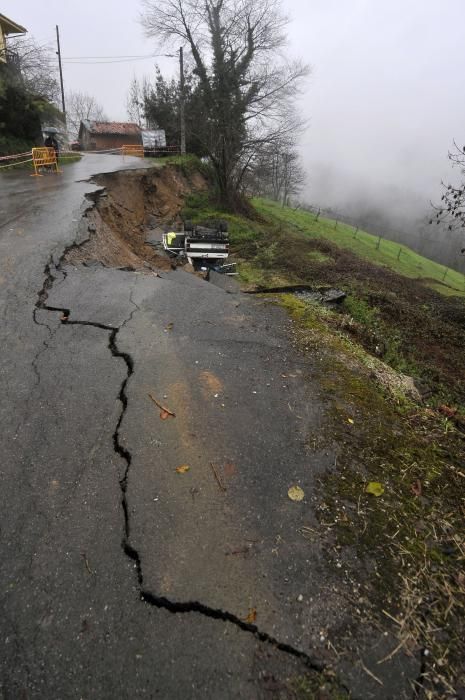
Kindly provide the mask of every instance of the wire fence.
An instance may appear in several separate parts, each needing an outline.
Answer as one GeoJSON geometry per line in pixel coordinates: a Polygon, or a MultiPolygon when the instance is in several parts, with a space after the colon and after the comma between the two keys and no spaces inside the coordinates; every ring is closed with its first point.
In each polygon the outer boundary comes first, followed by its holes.
{"type": "MultiPolygon", "coordinates": [[[[375,249],[383,251],[383,242],[389,245],[389,253],[392,253],[392,248],[397,242],[399,246],[396,257],[397,261],[401,261],[402,256],[409,256],[409,248],[405,245],[399,243],[399,239],[405,238],[405,232],[393,229],[385,229],[382,234],[369,230],[370,226],[367,226],[365,223],[361,224],[360,219],[355,218],[335,210],[312,205],[305,205],[302,210],[314,214],[316,222],[320,217],[334,221],[334,231],[342,224],[353,229],[352,237],[355,239],[360,238],[363,233],[368,233],[371,238],[375,239],[375,249]]],[[[450,272],[457,272],[465,274],[459,271],[441,263],[435,263],[444,269],[440,281],[444,282],[450,272]]],[[[367,243],[367,239],[362,242],[367,243]]]]}

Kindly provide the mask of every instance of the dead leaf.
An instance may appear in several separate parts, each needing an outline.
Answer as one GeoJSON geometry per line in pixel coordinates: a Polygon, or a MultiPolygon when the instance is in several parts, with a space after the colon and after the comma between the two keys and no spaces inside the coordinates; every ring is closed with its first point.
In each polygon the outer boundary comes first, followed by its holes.
{"type": "Polygon", "coordinates": [[[236,474],[237,470],[236,465],[232,462],[226,462],[224,465],[224,474],[227,478],[232,477],[236,474]]]}
{"type": "Polygon", "coordinates": [[[296,501],[302,501],[305,495],[303,490],[298,486],[294,485],[295,486],[290,487],[288,491],[288,496],[291,500],[296,501]]]}
{"type": "Polygon", "coordinates": [[[172,323],[171,321],[170,324],[169,322],[165,328],[165,330],[172,330],[172,329],[174,325],[173,321],[172,323]]]}
{"type": "Polygon", "coordinates": [[[457,408],[452,408],[444,404],[438,407],[438,410],[444,415],[449,418],[452,418],[457,412],[457,408]]]}
{"type": "Polygon", "coordinates": [[[418,479],[411,484],[411,490],[414,495],[414,496],[418,497],[422,495],[422,486],[421,481],[418,479]]]}
{"type": "Polygon", "coordinates": [[[178,473],[183,474],[189,471],[190,470],[190,466],[185,464],[177,467],[175,471],[178,473]]]}
{"type": "Polygon", "coordinates": [[[149,393],[148,395],[151,400],[155,403],[157,407],[161,409],[160,416],[161,420],[165,420],[170,417],[176,417],[176,414],[158,402],[153,395],[149,393]]]}
{"type": "Polygon", "coordinates": [[[384,488],[382,484],[378,482],[369,482],[366,487],[365,492],[373,495],[377,497],[381,496],[384,492],[384,488]]]}
{"type": "Polygon", "coordinates": [[[245,622],[249,624],[251,624],[255,622],[257,617],[257,612],[255,608],[250,608],[247,617],[245,618],[245,622]]]}

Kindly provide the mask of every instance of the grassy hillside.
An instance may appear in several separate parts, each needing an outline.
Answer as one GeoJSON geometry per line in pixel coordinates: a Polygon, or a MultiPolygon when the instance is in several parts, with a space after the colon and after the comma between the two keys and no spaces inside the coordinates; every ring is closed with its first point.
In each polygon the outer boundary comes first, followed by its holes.
{"type": "Polygon", "coordinates": [[[339,222],[336,229],[336,221],[319,217],[317,221],[315,215],[305,211],[291,209],[270,201],[256,198],[254,205],[263,216],[282,222],[284,226],[292,227],[308,236],[326,239],[376,264],[385,266],[394,271],[409,278],[422,278],[435,281],[429,283],[441,293],[446,295],[455,294],[465,296],[465,276],[457,271],[448,269],[443,266],[416,253],[407,246],[375,236],[371,234],[339,222]]]}

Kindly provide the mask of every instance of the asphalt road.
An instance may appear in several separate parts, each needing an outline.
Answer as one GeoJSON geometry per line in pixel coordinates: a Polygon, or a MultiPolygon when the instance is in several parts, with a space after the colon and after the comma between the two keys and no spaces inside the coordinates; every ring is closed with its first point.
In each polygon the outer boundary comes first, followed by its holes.
{"type": "MultiPolygon", "coordinates": [[[[80,162],[67,167],[63,175],[32,178],[24,173],[0,177],[1,430],[2,434],[0,533],[0,698],[247,698],[292,697],[291,690],[308,674],[319,674],[328,657],[325,640],[347,618],[347,596],[336,573],[329,572],[321,545],[302,536],[302,527],[315,525],[315,478],[334,463],[335,452],[312,450],[312,438],[324,429],[324,413],[312,375],[312,358],[305,359],[289,346],[286,315],[265,301],[227,292],[182,271],[157,275],[83,266],[60,268],[62,252],[84,235],[82,217],[92,174],[142,165],[137,159],[88,155],[80,162]],[[291,485],[300,485],[306,496],[301,503],[292,502],[286,493],[291,485]],[[153,399],[170,411],[164,415],[153,399]]],[[[348,669],[345,675],[359,697],[404,697],[404,678],[400,670],[398,690],[383,694],[369,676],[361,683],[348,669]]]]}

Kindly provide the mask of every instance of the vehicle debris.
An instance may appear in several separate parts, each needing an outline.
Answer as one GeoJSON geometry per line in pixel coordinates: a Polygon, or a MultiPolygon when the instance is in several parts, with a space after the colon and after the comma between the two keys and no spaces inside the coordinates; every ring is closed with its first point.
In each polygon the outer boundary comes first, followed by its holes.
{"type": "Polygon", "coordinates": [[[182,232],[170,231],[162,235],[163,248],[171,257],[185,259],[197,270],[207,271],[210,267],[221,268],[222,262],[229,254],[229,239],[227,222],[219,221],[215,227],[194,226],[191,221],[186,221],[182,232]]]}

